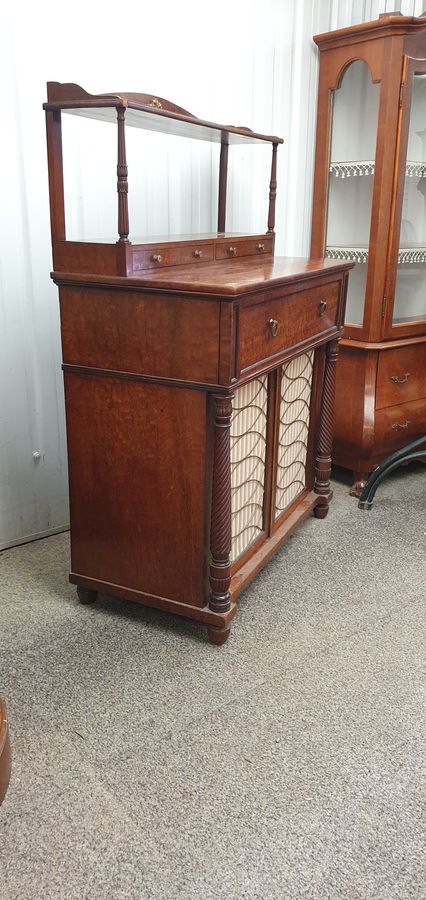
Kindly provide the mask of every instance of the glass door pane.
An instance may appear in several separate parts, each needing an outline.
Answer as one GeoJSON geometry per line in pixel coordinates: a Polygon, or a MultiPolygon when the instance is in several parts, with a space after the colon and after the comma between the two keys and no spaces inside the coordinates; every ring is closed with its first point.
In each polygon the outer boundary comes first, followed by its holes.
{"type": "Polygon", "coordinates": [[[349,277],[346,313],[346,322],[361,326],[363,321],[375,162],[380,85],[372,82],[369,68],[362,60],[356,60],[346,69],[339,88],[334,92],[330,168],[326,249],[325,254],[328,259],[352,259],[356,264],[349,277]]]}
{"type": "Polygon", "coordinates": [[[416,322],[426,319],[426,74],[416,72],[413,77],[412,97],[409,126],[407,157],[406,161],[401,224],[398,253],[397,275],[393,311],[393,325],[416,322]]]}

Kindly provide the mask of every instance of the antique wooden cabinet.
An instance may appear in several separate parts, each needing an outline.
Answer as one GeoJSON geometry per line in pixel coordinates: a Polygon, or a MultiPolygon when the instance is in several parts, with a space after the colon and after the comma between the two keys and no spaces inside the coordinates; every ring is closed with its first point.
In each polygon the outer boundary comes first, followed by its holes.
{"type": "Polygon", "coordinates": [[[89,95],[76,85],[49,84],[46,108],[54,280],[59,287],[68,438],[72,560],[71,581],[77,584],[81,602],[91,602],[100,590],[198,620],[207,626],[210,640],[218,645],[226,641],[239,593],[304,517],[312,511],[319,518],[326,516],[331,495],[329,479],[337,343],[342,331],[348,271],[352,262],[274,258],[274,219],[278,138],[205,122],[160,98],[140,94],[89,95]],[[130,240],[124,124],[220,142],[218,230],[206,235],[130,240]],[[114,243],[66,240],[60,118],[64,111],[115,121],[118,133],[118,241],[114,243]],[[259,234],[228,234],[225,225],[228,147],[235,142],[271,142],[272,158],[267,232],[259,234]]]}
{"type": "Polygon", "coordinates": [[[371,469],[393,451],[426,432],[426,17],[406,17],[393,13],[371,22],[314,37],[320,52],[316,158],[311,255],[356,262],[349,281],[345,331],[339,359],[333,460],[355,472],[351,493],[358,496],[371,469]]]}

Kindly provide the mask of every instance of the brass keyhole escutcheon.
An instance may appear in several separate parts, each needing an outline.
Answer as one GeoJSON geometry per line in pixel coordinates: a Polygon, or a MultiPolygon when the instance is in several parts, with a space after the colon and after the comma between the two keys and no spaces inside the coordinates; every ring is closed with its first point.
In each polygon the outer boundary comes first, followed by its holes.
{"type": "Polygon", "coordinates": [[[327,307],[327,303],[325,300],[321,300],[318,305],[318,314],[320,317],[323,316],[327,307]]]}
{"type": "Polygon", "coordinates": [[[397,429],[406,429],[412,423],[408,420],[406,420],[402,423],[398,423],[398,422],[392,424],[392,429],[396,430],[397,429]]]}
{"type": "Polygon", "coordinates": [[[277,335],[278,331],[279,324],[277,320],[272,318],[271,317],[268,321],[268,325],[271,336],[275,337],[277,335]]]}
{"type": "Polygon", "coordinates": [[[232,246],[231,245],[228,249],[228,254],[235,257],[237,253],[237,248],[232,246]]]}
{"type": "Polygon", "coordinates": [[[161,255],[162,254],[153,254],[152,257],[152,261],[156,263],[160,263],[162,258],[161,255]]]}
{"type": "Polygon", "coordinates": [[[409,377],[410,377],[410,373],[404,373],[404,375],[401,379],[396,375],[390,376],[390,379],[393,383],[398,384],[403,384],[408,381],[409,377]]]}

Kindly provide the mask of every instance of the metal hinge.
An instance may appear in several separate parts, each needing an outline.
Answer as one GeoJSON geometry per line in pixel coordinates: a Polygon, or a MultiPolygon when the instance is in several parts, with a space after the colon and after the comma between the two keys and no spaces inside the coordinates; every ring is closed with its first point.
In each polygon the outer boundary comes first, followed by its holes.
{"type": "Polygon", "coordinates": [[[387,301],[387,296],[385,293],[383,296],[382,302],[381,315],[382,319],[385,318],[386,307],[387,301]]]}
{"type": "Polygon", "coordinates": [[[399,108],[403,107],[404,98],[405,84],[407,83],[404,81],[402,81],[400,86],[399,103],[399,108]]]}

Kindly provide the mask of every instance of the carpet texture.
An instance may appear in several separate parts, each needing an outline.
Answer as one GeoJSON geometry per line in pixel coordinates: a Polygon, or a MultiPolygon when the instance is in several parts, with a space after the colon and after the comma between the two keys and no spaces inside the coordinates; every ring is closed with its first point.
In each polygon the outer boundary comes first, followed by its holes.
{"type": "Polygon", "coordinates": [[[425,899],[424,834],[424,696],[426,557],[425,468],[418,466],[399,473],[379,488],[372,512],[359,511],[341,472],[334,483],[335,497],[327,520],[307,520],[241,597],[231,637],[221,649],[207,644],[203,628],[173,616],[102,596],[94,607],[81,607],[68,580],[69,535],[60,535],[0,553],[1,692],[8,705],[13,758],[12,780],[0,813],[0,900],[146,900],[243,898],[247,900],[412,900],[425,899]]]}

